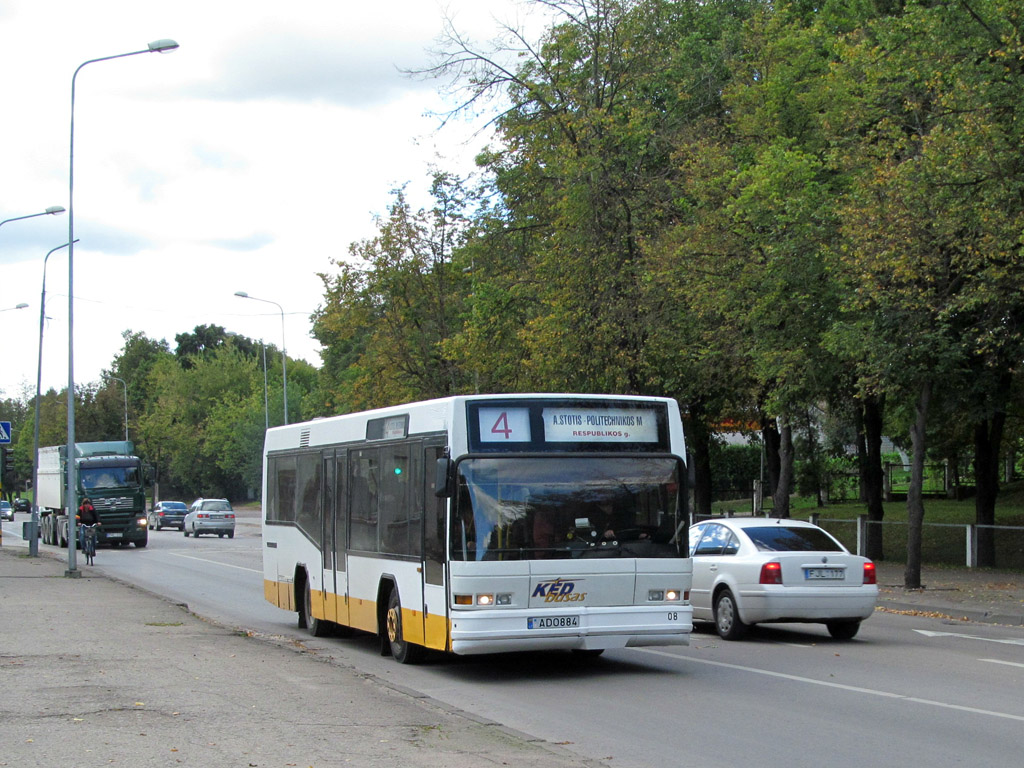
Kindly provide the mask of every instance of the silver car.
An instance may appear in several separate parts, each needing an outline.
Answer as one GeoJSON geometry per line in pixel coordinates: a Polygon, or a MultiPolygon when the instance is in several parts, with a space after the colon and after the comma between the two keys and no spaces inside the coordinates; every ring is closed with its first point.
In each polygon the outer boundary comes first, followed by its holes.
{"type": "Polygon", "coordinates": [[[204,499],[194,501],[185,517],[182,529],[185,537],[192,535],[198,538],[201,533],[215,534],[221,537],[226,536],[233,539],[235,526],[235,515],[230,503],[227,499],[204,499]]]}
{"type": "Polygon", "coordinates": [[[693,525],[688,534],[693,567],[691,598],[694,621],[712,621],[721,637],[729,641],[741,638],[752,624],[771,622],[810,622],[824,624],[835,639],[850,640],[856,635],[862,621],[873,614],[878,596],[875,564],[868,559],[849,553],[841,543],[821,528],[810,523],[791,519],[743,518],[716,518],[693,525]]]}

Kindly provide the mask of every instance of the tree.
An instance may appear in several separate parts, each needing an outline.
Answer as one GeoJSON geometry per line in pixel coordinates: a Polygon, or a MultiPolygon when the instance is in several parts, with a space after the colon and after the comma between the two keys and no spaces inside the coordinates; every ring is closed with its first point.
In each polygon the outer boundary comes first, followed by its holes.
{"type": "MultiPolygon", "coordinates": [[[[873,344],[864,352],[863,378],[876,381],[887,391],[913,397],[916,412],[911,429],[913,486],[908,497],[909,536],[906,587],[920,585],[920,527],[924,513],[920,490],[929,410],[937,385],[973,368],[985,372],[974,383],[993,382],[990,414],[998,414],[1000,371],[1008,371],[1021,354],[1021,215],[1020,104],[1022,76],[1016,57],[1019,33],[1004,3],[983,1],[908,7],[902,14],[881,18],[849,41],[836,72],[848,100],[846,115],[834,114],[836,145],[856,179],[847,202],[844,231],[850,245],[843,258],[853,287],[850,304],[868,313],[873,344]]],[[[986,430],[988,442],[1001,433],[986,430]]]]}
{"type": "Polygon", "coordinates": [[[467,200],[460,180],[438,172],[432,183],[433,209],[413,212],[403,190],[397,190],[387,218],[379,222],[377,236],[351,246],[352,264],[338,259],[336,274],[321,274],[325,287],[325,305],[314,315],[314,334],[325,348],[324,388],[333,410],[354,410],[453,394],[467,388],[467,376],[451,355],[446,344],[456,331],[463,308],[465,279],[452,268],[452,254],[462,241],[467,200]]]}

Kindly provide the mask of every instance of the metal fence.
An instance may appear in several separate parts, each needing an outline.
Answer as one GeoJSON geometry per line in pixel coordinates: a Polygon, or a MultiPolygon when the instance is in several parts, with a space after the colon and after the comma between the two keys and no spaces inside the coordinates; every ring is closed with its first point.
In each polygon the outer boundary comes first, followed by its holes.
{"type": "MultiPolygon", "coordinates": [[[[981,530],[991,530],[995,549],[995,567],[1002,570],[1024,571],[1024,526],[985,526],[969,524],[926,523],[922,524],[922,560],[923,564],[978,567],[978,535],[981,530]]],[[[869,526],[880,526],[882,531],[882,560],[897,563],[906,563],[908,524],[904,521],[869,521],[866,515],[859,515],[853,518],[827,518],[812,512],[809,519],[836,537],[850,551],[865,556],[869,526]]],[[[734,516],[750,516],[748,511],[734,516]]],[[[734,513],[726,512],[726,516],[733,517],[734,513]]]]}

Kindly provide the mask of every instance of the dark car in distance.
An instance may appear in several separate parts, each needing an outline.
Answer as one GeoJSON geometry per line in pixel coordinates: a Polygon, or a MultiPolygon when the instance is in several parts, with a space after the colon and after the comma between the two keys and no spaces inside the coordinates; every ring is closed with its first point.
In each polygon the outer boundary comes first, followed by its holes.
{"type": "Polygon", "coordinates": [[[160,530],[164,528],[173,528],[183,531],[184,519],[188,511],[187,505],[180,501],[161,501],[156,503],[148,515],[148,524],[150,529],[160,530]]]}
{"type": "Polygon", "coordinates": [[[23,513],[31,512],[31,502],[26,498],[18,497],[13,500],[13,507],[15,512],[25,512],[23,513]]]}

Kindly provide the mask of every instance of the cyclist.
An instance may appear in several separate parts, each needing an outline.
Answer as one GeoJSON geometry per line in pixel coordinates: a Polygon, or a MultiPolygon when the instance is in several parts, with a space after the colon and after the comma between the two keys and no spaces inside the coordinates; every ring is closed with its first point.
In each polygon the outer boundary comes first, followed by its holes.
{"type": "Polygon", "coordinates": [[[80,538],[84,546],[85,526],[89,526],[93,525],[97,526],[102,525],[94,506],[88,497],[84,497],[78,511],[77,519],[79,524],[79,528],[80,538]]]}

